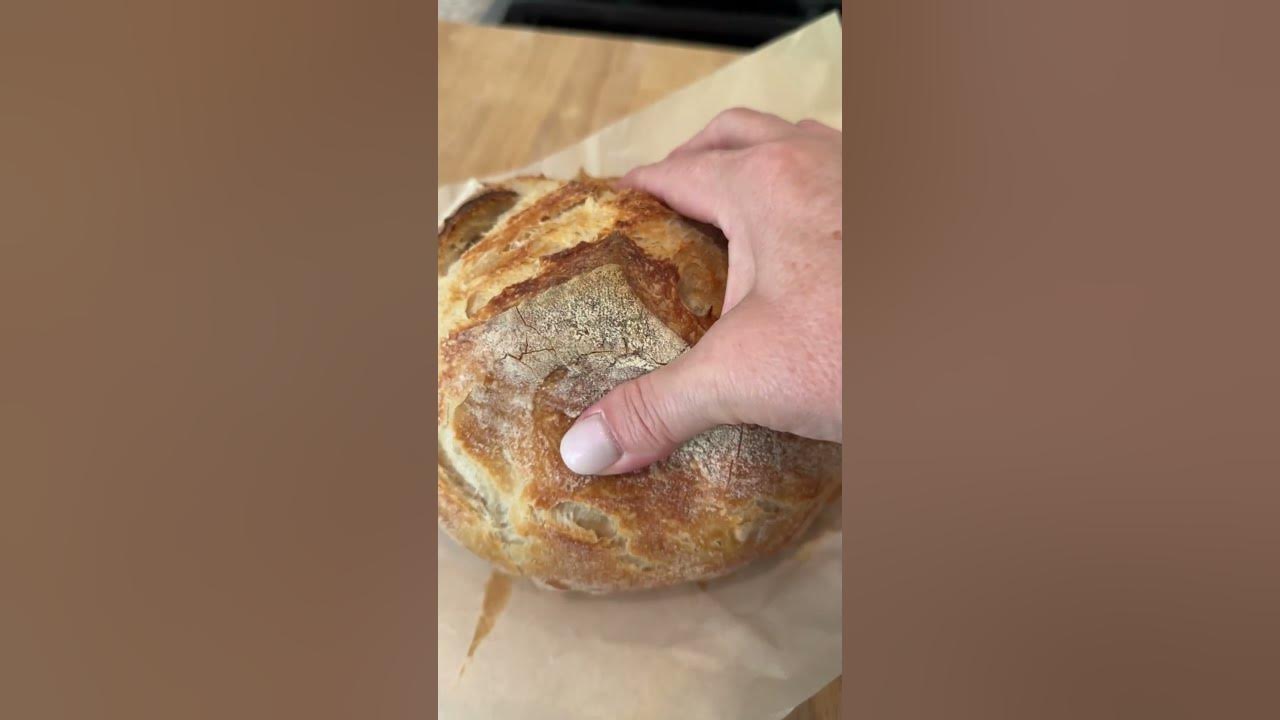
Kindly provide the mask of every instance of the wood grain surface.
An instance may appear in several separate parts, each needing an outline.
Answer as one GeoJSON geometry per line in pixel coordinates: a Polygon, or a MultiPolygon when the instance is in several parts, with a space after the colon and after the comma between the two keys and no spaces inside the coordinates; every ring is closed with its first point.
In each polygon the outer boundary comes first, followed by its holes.
{"type": "MultiPolygon", "coordinates": [[[[439,22],[438,183],[447,184],[524,165],[556,151],[741,57],[740,51],[672,44],[455,24],[439,22]]],[[[785,720],[838,720],[841,682],[838,678],[788,716],[785,720]]]]}
{"type": "Polygon", "coordinates": [[[550,154],[741,57],[738,51],[444,23],[439,25],[439,104],[438,108],[439,180],[442,185],[523,165],[550,154]]]}

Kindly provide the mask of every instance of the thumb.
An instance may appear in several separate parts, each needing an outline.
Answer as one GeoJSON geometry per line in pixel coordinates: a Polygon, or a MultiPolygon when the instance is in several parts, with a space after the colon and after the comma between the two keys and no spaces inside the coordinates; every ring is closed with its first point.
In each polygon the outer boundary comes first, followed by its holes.
{"type": "Polygon", "coordinates": [[[640,469],[667,457],[686,441],[706,430],[728,421],[723,415],[716,388],[718,384],[706,363],[699,363],[695,347],[670,364],[616,387],[598,402],[584,410],[562,439],[560,449],[563,461],[570,470],[581,475],[613,475],[640,469]]]}

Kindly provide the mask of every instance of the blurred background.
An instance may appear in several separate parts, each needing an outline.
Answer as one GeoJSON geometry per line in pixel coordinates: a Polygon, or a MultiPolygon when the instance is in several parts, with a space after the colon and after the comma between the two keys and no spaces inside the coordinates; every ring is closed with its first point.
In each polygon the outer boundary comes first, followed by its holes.
{"type": "Polygon", "coordinates": [[[753,48],[791,31],[828,12],[839,9],[840,0],[440,0],[440,19],[471,24],[535,27],[744,48],[753,48]]]}

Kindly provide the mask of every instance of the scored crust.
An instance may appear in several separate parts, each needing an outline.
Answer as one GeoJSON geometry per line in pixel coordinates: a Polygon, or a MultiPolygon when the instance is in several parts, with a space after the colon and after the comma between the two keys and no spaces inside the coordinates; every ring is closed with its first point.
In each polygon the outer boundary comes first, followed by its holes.
{"type": "Polygon", "coordinates": [[[439,523],[455,540],[502,570],[556,588],[598,593],[659,587],[723,575],[794,542],[839,489],[840,446],[751,426],[721,426],[692,439],[666,460],[640,471],[618,476],[581,477],[563,466],[558,442],[580,412],[617,385],[666,364],[695,343],[720,315],[727,267],[726,240],[714,229],[683,218],[644,192],[615,189],[610,181],[584,177],[568,182],[528,176],[486,186],[446,220],[439,231],[438,442],[439,523]]]}

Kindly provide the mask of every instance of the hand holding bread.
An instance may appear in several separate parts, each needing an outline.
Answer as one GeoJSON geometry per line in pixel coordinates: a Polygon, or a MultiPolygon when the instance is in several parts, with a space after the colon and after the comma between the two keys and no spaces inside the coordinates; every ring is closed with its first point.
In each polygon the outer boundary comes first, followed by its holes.
{"type": "Polygon", "coordinates": [[[721,318],[692,349],[664,367],[618,387],[584,412],[561,446],[566,464],[583,474],[627,473],[664,458],[689,439],[717,425],[750,423],[821,440],[838,441],[841,434],[841,133],[810,120],[794,125],[774,116],[736,108],[726,112],[661,162],[631,171],[620,184],[649,192],[685,216],[720,227],[728,238],[728,272],[721,318]]]}
{"type": "Polygon", "coordinates": [[[661,164],[635,172],[624,184],[584,177],[566,182],[531,176],[488,185],[449,217],[439,231],[438,522],[453,538],[500,569],[553,588],[599,593],[659,587],[717,577],[792,544],[839,492],[840,418],[839,134],[826,128],[743,112],[728,113],[661,164]],[[586,451],[574,456],[575,436],[586,451]]]}

